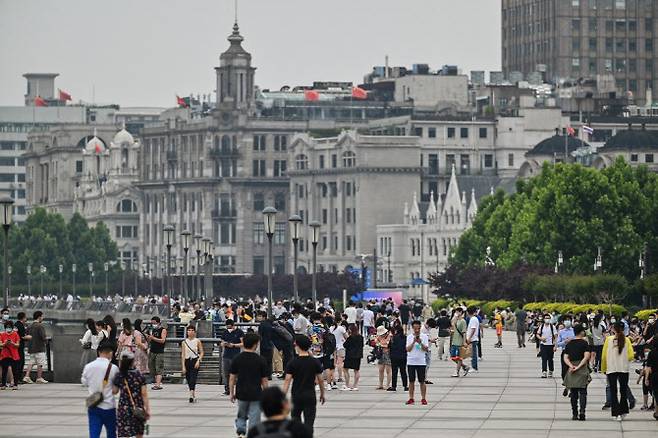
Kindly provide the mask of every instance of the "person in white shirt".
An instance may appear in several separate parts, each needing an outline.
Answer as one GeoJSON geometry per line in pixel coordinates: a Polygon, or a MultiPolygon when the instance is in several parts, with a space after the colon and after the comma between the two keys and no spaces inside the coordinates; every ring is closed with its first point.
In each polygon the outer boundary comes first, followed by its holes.
{"type": "Polygon", "coordinates": [[[363,336],[366,337],[370,334],[369,332],[371,328],[375,326],[375,318],[374,313],[371,309],[371,305],[369,303],[363,313],[363,336]]]}
{"type": "Polygon", "coordinates": [[[552,377],[554,369],[554,354],[556,350],[556,344],[558,333],[558,331],[551,322],[552,318],[550,314],[546,313],[544,317],[543,323],[537,328],[536,335],[540,342],[540,353],[542,368],[542,378],[547,378],[547,367],[548,369],[548,377],[552,377]]]}
{"type": "Polygon", "coordinates": [[[426,354],[429,350],[429,339],[427,335],[421,333],[421,321],[415,320],[412,324],[413,333],[408,335],[406,343],[407,357],[407,365],[409,384],[409,400],[405,403],[412,406],[415,402],[414,398],[415,384],[416,379],[418,380],[421,392],[421,404],[427,405],[426,394],[426,354]]]}
{"type": "Polygon", "coordinates": [[[475,306],[471,306],[466,309],[469,317],[467,332],[466,343],[472,345],[471,366],[471,370],[468,371],[478,373],[478,351],[480,347],[480,323],[477,314],[477,309],[475,306]]]}
{"type": "Polygon", "coordinates": [[[344,312],[347,317],[347,323],[350,324],[356,324],[357,320],[357,310],[354,302],[350,300],[348,306],[345,310],[344,312]]]}
{"type": "Polygon", "coordinates": [[[102,393],[102,400],[97,406],[88,408],[89,432],[90,438],[99,438],[104,425],[107,438],[116,438],[116,417],[115,400],[112,383],[119,370],[117,366],[111,363],[113,348],[112,344],[108,340],[101,342],[98,348],[98,358],[94,361],[86,365],[83,371],[81,379],[82,384],[88,388],[89,395],[97,393],[102,393]]]}
{"type": "Polygon", "coordinates": [[[301,334],[306,335],[308,330],[309,324],[308,320],[301,312],[301,306],[296,303],[292,311],[293,319],[293,329],[296,334],[301,334]]]}
{"type": "Polygon", "coordinates": [[[332,327],[330,327],[330,332],[334,335],[336,342],[335,365],[337,372],[333,375],[337,382],[342,382],[344,369],[343,366],[345,355],[344,343],[347,338],[346,324],[337,317],[332,327]]]}

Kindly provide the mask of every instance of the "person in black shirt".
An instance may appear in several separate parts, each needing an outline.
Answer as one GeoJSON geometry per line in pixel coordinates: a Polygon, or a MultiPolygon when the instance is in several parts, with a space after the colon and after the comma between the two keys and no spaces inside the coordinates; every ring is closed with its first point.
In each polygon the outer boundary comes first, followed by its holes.
{"type": "Polygon", "coordinates": [[[226,330],[221,333],[220,338],[223,349],[222,360],[222,366],[225,389],[224,395],[229,395],[229,382],[231,363],[236,356],[240,353],[240,349],[242,345],[242,339],[244,336],[244,332],[240,329],[235,327],[234,319],[226,319],[226,330]]]}
{"type": "Polygon", "coordinates": [[[279,434],[291,438],[312,438],[312,433],[308,428],[297,420],[289,420],[287,417],[290,411],[290,404],[282,390],[277,386],[264,389],[261,398],[261,405],[263,412],[267,418],[266,421],[250,429],[247,438],[254,438],[279,434]]]}
{"type": "Polygon", "coordinates": [[[322,377],[322,364],[308,353],[311,346],[311,341],[306,335],[297,335],[295,339],[296,352],[298,356],[290,362],[286,370],[286,374],[283,391],[286,395],[292,382],[292,401],[293,405],[292,414],[292,418],[301,421],[302,413],[304,417],[303,423],[312,431],[316,415],[316,408],[317,402],[315,392],[315,385],[319,385],[320,393],[319,399],[322,405],[325,401],[325,389],[322,377]]]}
{"type": "Polygon", "coordinates": [[[390,354],[392,369],[392,386],[386,390],[389,391],[396,391],[397,385],[398,369],[400,373],[402,382],[404,388],[404,392],[408,392],[407,364],[406,337],[403,331],[403,328],[399,326],[394,326],[392,329],[393,336],[390,343],[390,354]]]}
{"type": "Polygon", "coordinates": [[[256,333],[247,333],[243,339],[244,350],[231,362],[229,390],[231,403],[238,401],[238,410],[235,423],[237,435],[242,436],[246,435],[248,421],[250,429],[260,423],[261,411],[260,401],[262,390],[268,386],[268,368],[264,359],[255,352],[258,346],[260,339],[256,333]]]}
{"type": "Polygon", "coordinates": [[[411,313],[411,309],[407,302],[406,298],[401,305],[398,308],[400,314],[400,318],[402,325],[404,334],[406,334],[410,318],[411,313]]]}
{"type": "Polygon", "coordinates": [[[164,351],[167,334],[167,330],[161,326],[160,318],[154,315],[151,319],[152,328],[150,332],[147,336],[147,340],[149,343],[149,363],[148,363],[150,374],[154,380],[154,384],[151,389],[154,390],[161,390],[162,388],[161,382],[164,369],[164,351]]]}
{"type": "Polygon", "coordinates": [[[23,382],[23,372],[25,364],[25,353],[26,341],[31,338],[27,333],[27,326],[26,328],[27,318],[25,312],[19,312],[17,315],[17,321],[15,327],[20,337],[19,354],[20,357],[19,362],[16,367],[19,371],[19,376],[17,376],[15,380],[20,384],[24,383],[23,382]]]}
{"type": "Polygon", "coordinates": [[[268,365],[269,377],[271,381],[273,353],[274,345],[272,340],[274,331],[272,323],[267,317],[267,312],[263,311],[258,311],[256,314],[256,320],[259,322],[258,333],[260,337],[260,355],[265,360],[268,365]]]}
{"type": "Polygon", "coordinates": [[[653,417],[658,421],[658,337],[654,337],[650,345],[651,349],[645,362],[645,378],[649,387],[653,394],[655,411],[653,417]]]}
{"type": "Polygon", "coordinates": [[[440,311],[440,316],[436,320],[438,331],[438,337],[436,343],[437,343],[439,360],[443,360],[447,361],[449,359],[450,355],[449,351],[450,349],[451,321],[445,308],[440,311]]]}
{"type": "Polygon", "coordinates": [[[585,421],[585,414],[587,399],[587,389],[590,379],[589,364],[591,349],[589,343],[585,338],[586,334],[585,329],[582,325],[577,325],[573,328],[575,337],[568,341],[564,349],[563,360],[568,369],[565,375],[563,384],[570,392],[572,411],[572,419],[575,420],[585,421]],[[577,408],[580,400],[580,410],[577,408]]]}
{"type": "Polygon", "coordinates": [[[344,368],[345,384],[342,389],[346,391],[358,391],[358,386],[360,375],[360,366],[363,355],[364,338],[360,333],[359,327],[355,324],[349,324],[348,329],[349,335],[343,345],[345,351],[344,368]],[[352,385],[350,385],[350,375],[349,370],[354,370],[354,380],[352,385]]]}

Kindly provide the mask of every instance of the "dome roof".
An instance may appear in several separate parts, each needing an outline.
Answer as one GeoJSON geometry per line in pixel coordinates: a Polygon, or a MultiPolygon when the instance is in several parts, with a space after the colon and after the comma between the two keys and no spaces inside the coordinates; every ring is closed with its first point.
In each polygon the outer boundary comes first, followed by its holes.
{"type": "MultiPolygon", "coordinates": [[[[565,147],[565,137],[561,135],[555,135],[542,141],[536,145],[533,149],[526,153],[526,156],[541,155],[550,155],[559,154],[564,155],[565,147]]],[[[582,142],[581,140],[571,136],[567,136],[567,144],[568,154],[583,146],[589,146],[586,142],[582,142]]]]}
{"type": "Polygon", "coordinates": [[[87,143],[85,147],[85,152],[91,154],[101,154],[105,152],[105,145],[102,140],[100,140],[95,134],[87,143]]]}
{"type": "Polygon", "coordinates": [[[112,141],[113,145],[117,146],[121,146],[125,144],[132,146],[135,142],[133,137],[124,127],[116,133],[112,141]]]}
{"type": "Polygon", "coordinates": [[[644,129],[635,130],[631,129],[618,131],[614,136],[610,138],[600,150],[638,149],[658,149],[658,132],[654,131],[648,131],[644,129]]]}

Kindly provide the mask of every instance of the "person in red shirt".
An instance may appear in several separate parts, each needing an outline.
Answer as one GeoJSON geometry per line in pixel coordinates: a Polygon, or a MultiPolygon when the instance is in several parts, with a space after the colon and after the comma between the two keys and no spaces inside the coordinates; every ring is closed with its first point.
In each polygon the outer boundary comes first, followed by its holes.
{"type": "Polygon", "coordinates": [[[18,349],[20,344],[20,340],[18,332],[14,329],[14,325],[12,321],[6,321],[4,325],[4,331],[0,333],[0,363],[2,370],[2,380],[0,385],[0,389],[10,388],[17,389],[17,378],[20,374],[20,371],[17,366],[20,361],[20,357],[18,349]],[[13,385],[8,385],[8,373],[10,368],[12,369],[13,385]]]}

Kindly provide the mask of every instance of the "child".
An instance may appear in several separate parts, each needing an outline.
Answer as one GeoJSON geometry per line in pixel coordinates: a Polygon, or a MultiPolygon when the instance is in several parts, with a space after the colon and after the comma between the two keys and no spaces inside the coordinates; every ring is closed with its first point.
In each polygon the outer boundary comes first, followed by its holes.
{"type": "Polygon", "coordinates": [[[495,318],[495,326],[497,338],[498,342],[493,346],[496,348],[502,348],[502,340],[503,326],[502,317],[500,313],[496,313],[495,318]]]}
{"type": "Polygon", "coordinates": [[[0,333],[0,345],[2,348],[0,351],[0,363],[2,367],[2,380],[0,384],[0,389],[11,388],[14,390],[18,389],[17,383],[17,379],[20,374],[19,366],[20,357],[18,349],[20,344],[20,339],[18,333],[14,328],[14,325],[12,321],[6,321],[4,325],[4,332],[0,333]],[[13,385],[10,385],[8,378],[9,369],[12,369],[13,385]]]}

